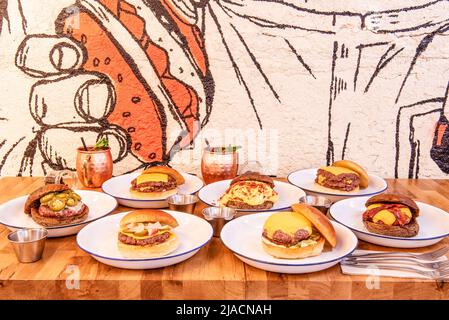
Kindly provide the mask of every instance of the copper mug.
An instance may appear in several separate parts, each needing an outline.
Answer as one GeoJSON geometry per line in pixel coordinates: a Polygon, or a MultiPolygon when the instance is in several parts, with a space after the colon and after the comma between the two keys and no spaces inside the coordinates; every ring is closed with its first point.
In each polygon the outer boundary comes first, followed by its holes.
{"type": "Polygon", "coordinates": [[[86,188],[99,188],[104,182],[112,177],[113,163],[110,148],[96,149],[93,147],[87,147],[87,151],[84,147],[79,147],[77,150],[77,159],[76,164],[78,179],[86,188]]]}

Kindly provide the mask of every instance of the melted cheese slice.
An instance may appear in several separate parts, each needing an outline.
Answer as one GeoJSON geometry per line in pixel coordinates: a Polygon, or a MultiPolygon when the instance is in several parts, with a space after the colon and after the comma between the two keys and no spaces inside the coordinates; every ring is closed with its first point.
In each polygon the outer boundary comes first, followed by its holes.
{"type": "Polygon", "coordinates": [[[324,167],[320,168],[320,169],[331,173],[335,175],[346,174],[351,173],[349,174],[354,174],[358,175],[356,172],[346,168],[334,166],[327,166],[329,167],[324,167]]]}
{"type": "Polygon", "coordinates": [[[164,230],[160,230],[155,234],[151,235],[139,236],[133,233],[121,231],[121,233],[132,238],[139,240],[141,240],[156,236],[166,232],[171,232],[171,231],[166,229],[164,230]]]}
{"type": "MultiPolygon", "coordinates": [[[[393,225],[393,224],[396,220],[396,218],[393,213],[387,210],[382,210],[377,213],[377,214],[373,216],[372,221],[376,223],[376,222],[381,221],[385,224],[388,225],[393,225]]],[[[412,214],[409,208],[401,208],[400,211],[404,214],[411,218],[412,214]]],[[[368,206],[368,210],[381,206],[381,204],[375,204],[368,206]]]]}
{"type": "Polygon", "coordinates": [[[167,174],[157,173],[151,173],[147,174],[143,174],[137,177],[137,181],[136,179],[137,184],[139,184],[149,182],[168,182],[168,176],[167,174]]]}
{"type": "Polygon", "coordinates": [[[267,231],[268,238],[272,238],[274,233],[279,230],[292,236],[300,229],[305,230],[311,235],[312,233],[312,223],[305,217],[301,214],[296,212],[279,212],[271,215],[266,221],[263,228],[267,231]]]}

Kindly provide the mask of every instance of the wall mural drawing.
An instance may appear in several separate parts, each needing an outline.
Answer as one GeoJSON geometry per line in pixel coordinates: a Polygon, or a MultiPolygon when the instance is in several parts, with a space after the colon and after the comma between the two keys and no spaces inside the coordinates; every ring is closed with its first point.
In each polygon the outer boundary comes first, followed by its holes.
{"type": "Polygon", "coordinates": [[[350,0],[346,1],[296,0],[41,0],[0,0],[0,39],[3,82],[0,87],[0,175],[40,175],[51,169],[75,169],[74,150],[83,136],[89,142],[105,135],[109,137],[114,151],[115,174],[133,171],[154,163],[167,163],[180,153],[196,148],[195,139],[203,128],[253,128],[260,131],[276,127],[281,138],[279,175],[292,170],[325,164],[341,158],[351,158],[385,177],[444,177],[449,175],[449,45],[449,0],[386,1],[350,0]]]}

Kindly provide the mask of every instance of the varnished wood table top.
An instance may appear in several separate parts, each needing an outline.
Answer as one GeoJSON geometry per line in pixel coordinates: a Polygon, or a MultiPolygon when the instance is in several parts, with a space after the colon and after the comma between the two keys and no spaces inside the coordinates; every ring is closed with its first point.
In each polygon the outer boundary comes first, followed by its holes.
{"type": "MultiPolygon", "coordinates": [[[[7,299],[445,299],[449,298],[448,284],[429,280],[424,280],[381,277],[379,286],[372,286],[367,276],[351,276],[342,274],[339,264],[327,270],[309,274],[290,275],[267,272],[254,268],[243,263],[224,247],[219,238],[214,238],[191,259],[176,265],[156,270],[127,270],[114,268],[100,263],[78,248],[74,236],[48,239],[42,260],[31,264],[19,264],[7,239],[8,229],[0,225],[0,299],[7,299]]],[[[449,180],[407,180],[389,180],[389,190],[398,192],[449,211],[449,180]]],[[[0,177],[0,203],[27,194],[43,184],[43,179],[34,177],[0,177]]],[[[358,248],[373,250],[393,250],[369,244],[361,241],[358,248]]],[[[449,240],[446,239],[431,247],[413,250],[419,252],[431,250],[449,244],[449,240]]],[[[196,208],[197,215],[205,205],[201,203],[196,208]]],[[[116,212],[129,210],[129,208],[119,207],[116,212]]]]}

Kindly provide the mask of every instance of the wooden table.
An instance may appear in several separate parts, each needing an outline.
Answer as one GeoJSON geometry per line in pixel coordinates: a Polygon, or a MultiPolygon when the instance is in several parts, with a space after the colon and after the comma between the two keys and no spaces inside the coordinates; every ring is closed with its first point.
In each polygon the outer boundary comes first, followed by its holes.
{"type": "MultiPolygon", "coordinates": [[[[416,280],[382,277],[379,289],[368,289],[366,284],[367,276],[348,276],[341,273],[339,265],[317,273],[298,275],[288,275],[266,272],[244,264],[222,245],[220,239],[215,238],[192,258],[177,265],[155,270],[122,270],[99,263],[77,247],[74,236],[48,239],[43,259],[33,264],[19,264],[7,239],[8,230],[0,226],[0,299],[7,299],[445,299],[449,298],[448,284],[438,282],[431,280],[416,280]],[[79,272],[79,289],[72,280],[79,272]]],[[[389,180],[389,190],[400,192],[449,211],[449,180],[389,180]]],[[[43,184],[42,178],[30,178],[2,177],[0,181],[0,203],[27,194],[43,184]]],[[[377,250],[383,248],[360,241],[359,248],[377,250]]],[[[438,244],[417,252],[425,251],[449,244],[449,240],[445,239],[438,244]]],[[[200,203],[195,211],[199,212],[205,205],[200,203]]],[[[117,211],[128,210],[121,206],[117,211]]]]}

